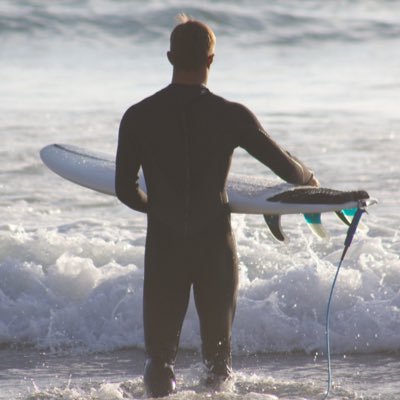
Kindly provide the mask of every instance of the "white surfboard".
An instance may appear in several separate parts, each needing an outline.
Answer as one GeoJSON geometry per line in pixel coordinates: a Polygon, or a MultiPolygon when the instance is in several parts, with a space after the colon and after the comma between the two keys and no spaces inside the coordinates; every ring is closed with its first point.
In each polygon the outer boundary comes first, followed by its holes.
{"type": "MultiPolygon", "coordinates": [[[[259,176],[252,176],[236,174],[229,174],[227,188],[230,208],[232,213],[262,214],[272,233],[279,240],[285,240],[280,225],[280,215],[300,213],[304,214],[307,222],[315,233],[322,237],[328,236],[321,225],[320,213],[335,211],[343,221],[349,225],[354,208],[366,207],[374,202],[365,191],[341,191],[329,189],[294,185],[286,183],[277,183],[259,176]]],[[[91,151],[71,145],[53,144],[45,147],[40,151],[40,155],[45,165],[60,176],[77,184],[105,194],[115,195],[115,156],[108,154],[91,151]]],[[[146,191],[146,186],[142,173],[139,181],[141,189],[146,191]]]]}

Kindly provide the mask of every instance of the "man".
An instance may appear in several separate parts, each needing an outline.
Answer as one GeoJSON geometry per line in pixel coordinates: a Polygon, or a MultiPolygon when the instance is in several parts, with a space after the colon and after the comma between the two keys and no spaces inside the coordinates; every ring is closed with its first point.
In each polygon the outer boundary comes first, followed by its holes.
{"type": "Polygon", "coordinates": [[[211,29],[203,23],[183,17],[171,34],[168,58],[173,67],[172,84],[128,109],[121,121],[116,162],[116,192],[119,199],[130,208],[147,213],[148,223],[145,257],[143,308],[145,345],[147,358],[144,376],[146,391],[152,397],[166,396],[175,390],[174,364],[182,325],[189,301],[191,286],[199,318],[203,359],[208,371],[208,381],[212,383],[225,380],[231,374],[231,329],[235,311],[238,279],[238,268],[234,237],[231,231],[229,205],[225,186],[233,152],[239,145],[285,180],[294,184],[318,185],[311,171],[272,140],[266,133],[254,115],[242,105],[230,102],[211,93],[206,87],[208,75],[214,56],[215,36],[211,29]],[[138,187],[138,172],[141,166],[143,171],[147,188],[147,195],[138,187]]]}

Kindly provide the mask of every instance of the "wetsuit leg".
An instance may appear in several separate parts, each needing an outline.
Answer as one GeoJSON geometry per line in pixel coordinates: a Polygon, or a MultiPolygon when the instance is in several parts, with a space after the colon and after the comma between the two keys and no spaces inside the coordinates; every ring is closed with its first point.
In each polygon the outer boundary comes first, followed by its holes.
{"type": "Polygon", "coordinates": [[[176,355],[182,325],[189,301],[191,283],[187,268],[184,268],[184,255],[182,251],[182,238],[160,222],[149,219],[146,243],[144,287],[143,309],[145,344],[147,357],[144,379],[147,393],[152,397],[159,397],[167,395],[175,390],[175,379],[173,373],[173,367],[176,355]]]}
{"type": "Polygon", "coordinates": [[[238,265],[235,241],[231,229],[229,215],[224,215],[207,230],[192,241],[193,267],[194,280],[193,284],[195,303],[199,315],[203,358],[209,372],[209,378],[212,382],[214,378],[218,380],[227,378],[231,372],[231,331],[236,305],[238,281],[238,265]]]}

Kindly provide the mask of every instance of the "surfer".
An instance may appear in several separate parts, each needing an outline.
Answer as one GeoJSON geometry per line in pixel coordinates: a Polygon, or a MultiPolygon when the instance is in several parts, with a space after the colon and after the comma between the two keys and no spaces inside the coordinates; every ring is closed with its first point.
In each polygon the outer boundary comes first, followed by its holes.
{"type": "Polygon", "coordinates": [[[210,92],[206,86],[215,48],[215,35],[207,25],[182,15],[179,23],[171,33],[168,59],[173,67],[172,84],[128,109],[121,120],[116,161],[116,193],[121,202],[135,210],[147,213],[148,223],[145,252],[143,312],[146,359],[144,378],[147,395],[154,397],[165,396],[175,391],[174,365],[181,329],[192,288],[199,318],[203,360],[207,370],[207,382],[211,384],[223,381],[231,375],[231,330],[235,312],[238,280],[238,262],[233,234],[231,230],[229,204],[225,187],[233,152],[236,147],[242,147],[284,180],[294,184],[318,186],[318,182],[309,168],[282,148],[268,135],[252,112],[240,104],[231,102],[210,92]],[[147,187],[147,196],[139,187],[137,174],[142,167],[147,187]]]}

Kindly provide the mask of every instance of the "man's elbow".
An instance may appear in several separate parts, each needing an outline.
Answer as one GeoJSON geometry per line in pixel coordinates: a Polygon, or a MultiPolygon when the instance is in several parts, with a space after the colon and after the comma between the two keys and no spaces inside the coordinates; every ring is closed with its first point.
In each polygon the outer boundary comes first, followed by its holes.
{"type": "Polygon", "coordinates": [[[115,193],[116,197],[122,202],[125,203],[124,199],[125,197],[125,191],[123,190],[123,186],[120,182],[117,176],[115,178],[115,187],[114,185],[115,193]]]}
{"type": "Polygon", "coordinates": [[[128,190],[126,190],[126,184],[122,184],[116,177],[115,184],[115,194],[119,201],[131,208],[132,208],[130,196],[128,190]]]}
{"type": "Polygon", "coordinates": [[[116,184],[115,191],[116,197],[125,205],[131,209],[140,212],[147,213],[147,197],[145,193],[143,193],[139,190],[138,192],[126,190],[127,189],[116,184]]]}

